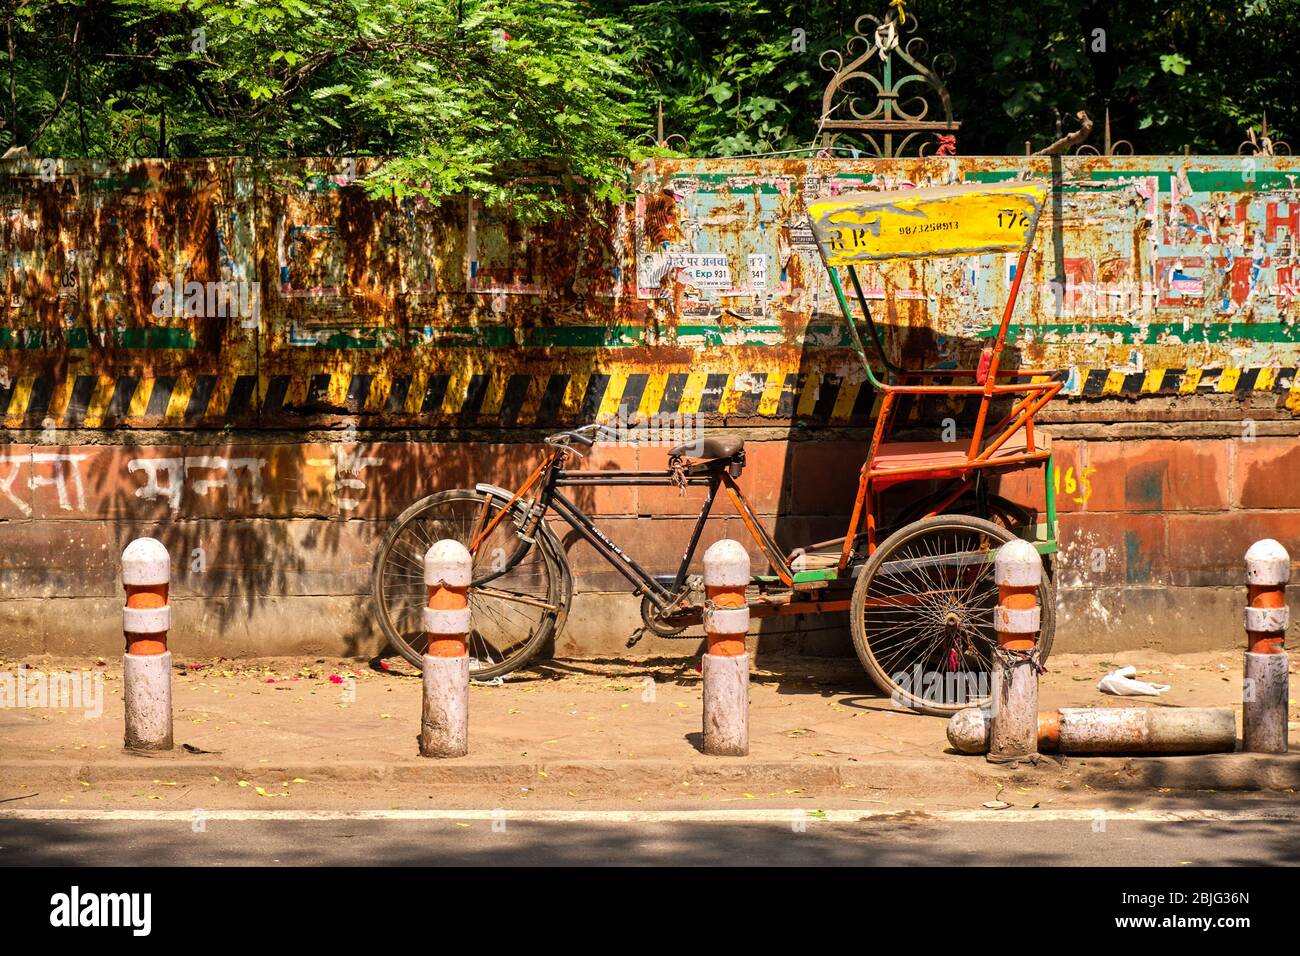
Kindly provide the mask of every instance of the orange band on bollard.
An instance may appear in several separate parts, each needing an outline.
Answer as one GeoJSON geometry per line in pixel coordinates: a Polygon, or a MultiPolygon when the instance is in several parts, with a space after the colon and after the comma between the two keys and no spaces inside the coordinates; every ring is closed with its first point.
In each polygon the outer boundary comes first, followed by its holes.
{"type": "MultiPolygon", "coordinates": [[[[1248,585],[1248,607],[1262,609],[1278,609],[1286,607],[1285,584],[1252,585],[1248,585]]],[[[1248,652],[1259,654],[1279,654],[1285,652],[1285,630],[1260,632],[1247,630],[1248,652]]]]}
{"type": "Polygon", "coordinates": [[[715,657],[743,657],[746,653],[746,637],[750,624],[750,614],[745,593],[751,579],[749,557],[740,543],[729,539],[723,539],[710,546],[703,557],[703,582],[707,599],[703,619],[707,640],[706,654],[715,657]]]}
{"type": "Polygon", "coordinates": [[[1040,712],[1038,719],[1038,748],[1040,752],[1056,752],[1060,745],[1060,731],[1061,715],[1059,711],[1040,712]]]}
{"type": "MultiPolygon", "coordinates": [[[[747,607],[745,586],[722,586],[706,587],[706,594],[710,601],[719,609],[739,609],[747,607]]],[[[739,656],[745,653],[745,634],[721,634],[707,633],[707,653],[717,656],[739,656]]]]}
{"type": "MultiPolygon", "coordinates": [[[[428,586],[428,596],[427,607],[434,610],[448,610],[459,611],[468,607],[468,589],[441,585],[428,586]]],[[[468,655],[467,634],[430,634],[426,650],[427,655],[434,657],[459,657],[468,655]]]]}
{"type": "MultiPolygon", "coordinates": [[[[999,605],[1009,610],[1032,610],[1038,606],[1038,586],[1023,587],[999,585],[999,605]]],[[[1032,651],[1036,644],[1036,634],[1009,633],[998,631],[997,636],[1000,645],[1006,650],[1023,652],[1032,651]]]]}
{"type": "MultiPolygon", "coordinates": [[[[168,606],[169,584],[154,585],[126,586],[126,607],[134,609],[156,609],[168,606]]],[[[164,631],[159,633],[149,634],[129,633],[125,635],[127,653],[145,656],[166,653],[168,632],[164,631]]]]}
{"type": "Polygon", "coordinates": [[[1269,655],[1285,653],[1284,640],[1289,621],[1289,610],[1286,604],[1286,585],[1291,575],[1291,565],[1289,553],[1276,539],[1257,540],[1245,554],[1247,593],[1247,604],[1244,616],[1248,653],[1269,655]]]}

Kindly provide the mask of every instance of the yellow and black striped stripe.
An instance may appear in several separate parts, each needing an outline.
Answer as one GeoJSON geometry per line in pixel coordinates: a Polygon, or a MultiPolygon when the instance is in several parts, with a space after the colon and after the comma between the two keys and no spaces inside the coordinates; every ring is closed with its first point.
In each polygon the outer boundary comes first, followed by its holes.
{"type": "Polygon", "coordinates": [[[1229,368],[1200,369],[1196,368],[1175,368],[1153,369],[1141,372],[1128,372],[1103,369],[1078,369],[1078,378],[1082,381],[1081,396],[1087,398],[1117,397],[1138,398],[1151,395],[1232,394],[1242,396],[1254,393],[1291,392],[1286,405],[1291,408],[1297,389],[1295,367],[1258,367],[1245,369],[1229,368]]]}
{"type": "MultiPolygon", "coordinates": [[[[0,417],[7,428],[110,428],[120,425],[156,427],[292,426],[320,416],[365,416],[375,424],[391,420],[394,424],[466,427],[545,427],[616,418],[622,410],[630,420],[656,414],[701,415],[708,419],[802,421],[812,424],[861,424],[872,420],[879,399],[864,380],[823,372],[774,369],[745,372],[694,370],[643,372],[631,367],[588,372],[422,371],[411,373],[320,371],[281,375],[179,373],[173,376],[136,376],[27,374],[0,386],[0,417]]],[[[1136,372],[1079,368],[1077,397],[1091,399],[1204,394],[1285,394],[1287,408],[1300,414],[1300,388],[1294,367],[1238,369],[1164,369],[1136,372]]],[[[954,399],[950,410],[959,414],[964,403],[954,399]]]]}

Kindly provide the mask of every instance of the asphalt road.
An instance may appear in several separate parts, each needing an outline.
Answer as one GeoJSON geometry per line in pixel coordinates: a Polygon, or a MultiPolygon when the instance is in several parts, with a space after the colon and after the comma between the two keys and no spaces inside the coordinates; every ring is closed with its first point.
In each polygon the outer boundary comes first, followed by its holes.
{"type": "Polygon", "coordinates": [[[372,815],[345,819],[334,813],[302,820],[302,814],[268,815],[253,819],[214,815],[198,824],[180,814],[128,819],[0,817],[0,865],[185,866],[461,865],[470,866],[551,865],[999,865],[1206,866],[1300,864],[1296,814],[1228,813],[1201,819],[1155,813],[1096,817],[1084,813],[980,818],[975,814],[878,816],[861,819],[836,813],[827,819],[767,810],[747,819],[693,819],[684,814],[572,814],[562,818],[514,816],[493,820],[486,812],[462,818],[372,815]]]}

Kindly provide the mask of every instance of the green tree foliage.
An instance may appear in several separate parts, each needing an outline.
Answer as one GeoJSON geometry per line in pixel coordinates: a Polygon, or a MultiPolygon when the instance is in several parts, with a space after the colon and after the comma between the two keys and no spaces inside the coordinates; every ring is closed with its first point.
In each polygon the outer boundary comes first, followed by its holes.
{"type": "Polygon", "coordinates": [[[626,160],[638,151],[631,134],[648,123],[625,68],[630,29],[571,0],[121,0],[111,3],[34,0],[9,15],[4,27],[18,49],[10,71],[19,87],[6,113],[8,141],[48,155],[119,155],[384,156],[393,159],[363,184],[375,194],[443,196],[469,192],[491,203],[511,203],[528,215],[551,215],[563,209],[565,187],[580,178],[599,200],[622,196],[626,160]],[[67,77],[74,94],[60,101],[57,92],[67,77]]]}
{"type": "MultiPolygon", "coordinates": [[[[1116,138],[1128,138],[1143,154],[1181,152],[1185,144],[1200,152],[1235,153],[1249,125],[1258,127],[1267,111],[1270,129],[1300,139],[1300,99],[1293,94],[1300,79],[1295,51],[1300,48],[1300,0],[1173,0],[1118,3],[1113,0],[908,0],[903,9],[916,19],[930,55],[949,53],[957,64],[948,81],[956,118],[962,122],[957,148],[964,154],[1021,153],[1027,140],[1039,149],[1056,138],[1056,116],[1086,109],[1099,125],[1108,106],[1116,138]]],[[[682,135],[694,155],[722,155],[807,147],[816,141],[822,92],[831,74],[818,66],[822,51],[845,48],[855,19],[866,12],[882,18],[896,7],[883,0],[860,3],[843,0],[682,0],[599,0],[596,8],[635,27],[634,66],[649,97],[664,102],[666,132],[682,135]],[[796,30],[803,31],[806,50],[798,52],[796,30]]]]}
{"type": "MultiPolygon", "coordinates": [[[[564,205],[557,192],[578,177],[604,199],[623,195],[627,161],[652,146],[659,109],[674,149],[694,155],[736,155],[808,148],[816,142],[822,91],[829,76],[818,64],[822,50],[844,49],[857,15],[886,15],[899,2],[838,0],[0,0],[0,148],[26,147],[35,155],[117,158],[134,155],[383,156],[392,158],[365,185],[376,193],[436,197],[465,192],[549,216],[564,205]]],[[[1098,121],[1109,106],[1116,138],[1131,139],[1138,152],[1233,152],[1266,112],[1275,140],[1300,132],[1295,51],[1300,47],[1300,0],[1169,0],[1124,4],[1094,0],[989,0],[907,0],[903,7],[919,24],[930,54],[949,53],[957,65],[949,80],[962,154],[1020,153],[1028,140],[1038,149],[1055,138],[1055,118],[1084,108],[1098,121]]]]}

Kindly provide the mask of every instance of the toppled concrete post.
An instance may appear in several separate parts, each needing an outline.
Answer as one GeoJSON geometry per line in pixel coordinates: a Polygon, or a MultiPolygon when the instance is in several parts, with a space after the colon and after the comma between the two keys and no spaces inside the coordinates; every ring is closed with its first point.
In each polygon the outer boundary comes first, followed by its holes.
{"type": "Polygon", "coordinates": [[[1244,617],[1247,639],[1243,675],[1243,751],[1259,753],[1286,753],[1288,749],[1289,662],[1284,643],[1289,617],[1285,589],[1290,576],[1290,556],[1277,540],[1265,539],[1253,544],[1246,554],[1248,601],[1244,617]]]}
{"type": "Polygon", "coordinates": [[[469,672],[468,639],[471,625],[468,592],[472,577],[472,557],[463,544],[445,538],[433,544],[426,553],[424,560],[424,576],[427,589],[427,605],[424,611],[424,624],[428,642],[423,659],[422,687],[423,691],[420,754],[426,757],[458,757],[468,754],[468,708],[469,672]]]}
{"type": "Polygon", "coordinates": [[[128,751],[165,751],[173,749],[173,725],[171,679],[172,656],[167,645],[171,621],[169,600],[170,560],[166,547],[155,538],[145,537],[132,541],[122,553],[122,577],[126,598],[123,614],[123,628],[126,647],[123,662],[123,692],[125,715],[124,745],[128,751]]]}
{"type": "Polygon", "coordinates": [[[703,559],[707,603],[702,617],[709,645],[702,661],[703,686],[703,753],[717,756],[743,756],[749,753],[748,723],[749,659],[744,646],[750,620],[745,592],[750,580],[750,559],[743,546],[734,540],[724,539],[708,548],[703,559]]]}
{"type": "Polygon", "coordinates": [[[1040,622],[1038,594],[1042,573],[1042,561],[1034,546],[1023,540],[1014,540],[1001,546],[996,554],[994,572],[999,591],[999,602],[994,611],[994,625],[998,641],[992,668],[992,715],[987,760],[999,763],[1037,762],[1038,665],[1036,646],[1040,622]]]}
{"type": "MultiPolygon", "coordinates": [[[[1236,721],[1232,708],[1066,708],[1037,714],[1037,749],[1041,753],[1086,754],[1195,754],[1233,752],[1236,741],[1236,721]]],[[[991,736],[991,718],[982,708],[967,708],[950,718],[947,728],[948,740],[954,749],[965,754],[987,753],[991,736]]]]}

